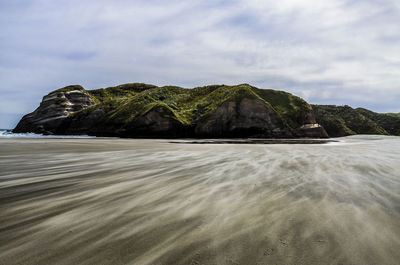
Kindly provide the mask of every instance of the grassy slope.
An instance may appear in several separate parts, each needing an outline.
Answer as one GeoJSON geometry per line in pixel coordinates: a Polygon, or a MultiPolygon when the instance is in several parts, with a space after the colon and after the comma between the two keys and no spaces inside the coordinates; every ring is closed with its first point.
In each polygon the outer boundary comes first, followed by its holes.
{"type": "MultiPolygon", "coordinates": [[[[400,135],[400,114],[379,114],[362,108],[354,109],[348,106],[318,105],[311,106],[302,99],[287,92],[269,89],[261,89],[245,84],[233,86],[221,85],[212,85],[190,89],[173,86],[158,87],[153,85],[138,83],[131,83],[117,86],[86,91],[96,104],[71,116],[85,117],[97,109],[102,109],[105,114],[100,122],[106,126],[111,125],[122,126],[130,122],[137,117],[144,115],[155,107],[162,107],[168,110],[163,113],[183,124],[189,126],[209,116],[225,101],[234,101],[239,102],[244,98],[251,98],[258,99],[269,105],[281,116],[288,127],[297,128],[304,124],[306,114],[313,111],[318,122],[322,124],[331,136],[337,136],[357,134],[385,134],[400,135]]],[[[83,90],[78,84],[55,90],[60,91],[83,90]]]]}
{"type": "MultiPolygon", "coordinates": [[[[105,114],[97,123],[107,127],[123,127],[137,117],[142,116],[156,107],[161,107],[167,110],[162,114],[176,120],[183,125],[191,126],[212,114],[221,104],[227,101],[234,101],[239,102],[244,98],[252,98],[260,100],[272,107],[282,118],[285,124],[292,129],[297,128],[304,124],[309,122],[307,114],[313,112],[318,123],[322,124],[330,136],[337,136],[357,134],[385,134],[400,135],[400,113],[379,114],[362,108],[354,109],[348,106],[318,105],[310,106],[306,101],[287,92],[269,89],[261,89],[245,84],[232,86],[222,85],[212,85],[190,89],[173,86],[158,87],[154,85],[139,83],[131,83],[117,86],[86,91],[94,102],[96,104],[70,116],[83,120],[96,109],[101,109],[105,114]]],[[[73,85],[55,90],[59,92],[63,92],[75,90],[84,90],[80,85],[73,85]]]]}
{"type": "Polygon", "coordinates": [[[384,113],[387,115],[396,117],[400,117],[400,113],[384,113]]]}
{"type": "Polygon", "coordinates": [[[388,134],[395,135],[399,135],[400,137],[400,114],[384,114],[376,113],[366,109],[360,108],[355,109],[358,110],[361,114],[377,123],[380,126],[385,129],[388,133],[388,134]]]}
{"type": "Polygon", "coordinates": [[[112,87],[87,91],[96,104],[89,108],[73,115],[87,115],[92,111],[99,108],[103,110],[106,114],[102,122],[109,124],[124,124],[128,123],[138,116],[143,115],[156,106],[162,106],[170,110],[173,118],[186,125],[190,125],[197,121],[205,118],[212,113],[224,102],[229,100],[239,102],[244,98],[255,98],[261,100],[275,109],[280,116],[282,116],[289,126],[293,128],[298,128],[301,124],[299,115],[303,112],[310,112],[312,107],[303,100],[288,93],[282,91],[258,89],[247,84],[235,85],[237,86],[215,85],[200,87],[189,89],[173,86],[158,87],[139,83],[133,83],[112,87]]]}
{"type": "Polygon", "coordinates": [[[300,127],[303,123],[303,118],[304,113],[312,112],[312,107],[308,103],[302,99],[287,92],[269,89],[259,89],[253,87],[253,90],[265,100],[269,102],[276,111],[289,123],[290,127],[295,128],[300,127]]]}
{"type": "Polygon", "coordinates": [[[400,135],[400,115],[384,114],[380,114],[361,108],[354,109],[348,106],[320,105],[312,105],[314,113],[318,122],[322,124],[331,136],[339,136],[345,134],[349,135],[354,134],[365,134],[400,135]]]}

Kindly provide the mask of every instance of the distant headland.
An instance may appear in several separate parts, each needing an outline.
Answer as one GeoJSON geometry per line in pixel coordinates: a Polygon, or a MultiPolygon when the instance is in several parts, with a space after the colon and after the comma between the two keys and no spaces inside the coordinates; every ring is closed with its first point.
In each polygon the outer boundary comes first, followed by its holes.
{"type": "Polygon", "coordinates": [[[28,132],[59,135],[63,134],[76,135],[110,136],[140,138],[305,138],[324,138],[360,134],[400,135],[400,114],[380,114],[362,108],[354,109],[348,106],[318,105],[310,105],[304,100],[287,92],[270,89],[262,89],[246,84],[232,86],[222,85],[212,85],[190,89],[173,86],[158,86],[140,83],[132,83],[117,86],[86,91],[81,85],[73,85],[58,89],[45,96],[37,109],[23,117],[12,132],[19,133],[28,132]]]}

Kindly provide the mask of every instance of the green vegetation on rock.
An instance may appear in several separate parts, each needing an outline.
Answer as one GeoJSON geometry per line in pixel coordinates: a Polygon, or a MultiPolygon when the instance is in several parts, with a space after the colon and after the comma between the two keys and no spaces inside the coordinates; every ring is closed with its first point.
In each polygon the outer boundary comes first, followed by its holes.
{"type": "Polygon", "coordinates": [[[400,113],[386,113],[386,115],[397,117],[400,117],[400,113]]]}
{"type": "Polygon", "coordinates": [[[206,117],[212,113],[224,102],[228,100],[238,102],[245,98],[256,98],[261,100],[275,109],[277,113],[285,119],[291,127],[295,128],[301,126],[304,122],[304,117],[301,116],[311,111],[310,105],[300,98],[286,92],[269,89],[261,89],[245,84],[233,86],[221,85],[213,85],[189,89],[173,86],[158,87],[151,85],[135,83],[106,88],[87,91],[96,104],[90,109],[101,108],[108,114],[106,120],[112,120],[123,123],[130,121],[139,115],[143,115],[154,106],[161,105],[171,110],[177,120],[184,124],[190,124],[195,121],[206,117]]]}
{"type": "Polygon", "coordinates": [[[41,104],[35,111],[24,116],[13,132],[33,132],[51,134],[86,134],[102,136],[139,137],[258,137],[269,138],[314,137],[342,136],[356,134],[367,134],[400,135],[400,114],[379,114],[362,108],[354,109],[348,106],[316,105],[312,106],[302,99],[287,92],[270,89],[262,89],[246,84],[230,86],[226,85],[211,85],[189,89],[175,86],[158,86],[140,83],[131,83],[88,91],[79,85],[73,85],[58,89],[45,96],[41,104]]]}
{"type": "Polygon", "coordinates": [[[304,136],[311,137],[315,134],[319,137],[326,137],[324,128],[305,131],[302,125],[316,122],[311,112],[312,107],[300,98],[286,92],[269,89],[260,89],[247,84],[242,84],[233,86],[223,85],[210,85],[191,89],[174,86],[158,86],[140,83],[131,83],[117,86],[91,90],[86,90],[77,85],[65,87],[54,91],[48,95],[48,100],[33,113],[26,115],[16,127],[15,131],[30,131],[61,134],[83,134],[123,136],[130,137],[150,137],[154,136],[177,137],[222,137],[226,136],[235,137],[300,137],[304,136]],[[60,94],[55,98],[52,93],[64,93],[64,96],[60,94]],[[57,98],[61,99],[63,105],[57,103],[57,98]],[[80,91],[71,94],[67,93],[74,90],[80,91]]]}
{"type": "Polygon", "coordinates": [[[349,106],[321,105],[312,105],[313,111],[316,119],[326,130],[330,136],[342,136],[356,134],[369,134],[392,135],[400,135],[400,116],[395,114],[384,114],[376,113],[366,109],[360,108],[353,109],[349,106]]]}

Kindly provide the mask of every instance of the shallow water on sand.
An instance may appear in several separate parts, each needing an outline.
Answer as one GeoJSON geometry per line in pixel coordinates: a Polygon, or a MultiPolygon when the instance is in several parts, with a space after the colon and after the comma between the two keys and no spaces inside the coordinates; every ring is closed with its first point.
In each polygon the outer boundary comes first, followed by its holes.
{"type": "Polygon", "coordinates": [[[24,139],[6,138],[0,139],[0,264],[268,264],[400,264],[400,137],[374,136],[354,136],[339,139],[337,143],[305,145],[284,145],[211,144],[195,145],[170,143],[166,140],[98,139],[24,139]]]}

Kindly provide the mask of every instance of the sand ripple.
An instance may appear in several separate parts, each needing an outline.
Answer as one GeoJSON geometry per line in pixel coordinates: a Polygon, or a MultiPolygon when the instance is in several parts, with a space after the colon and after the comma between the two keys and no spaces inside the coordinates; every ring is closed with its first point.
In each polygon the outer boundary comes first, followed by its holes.
{"type": "Polygon", "coordinates": [[[400,137],[363,136],[342,138],[339,143],[306,145],[201,145],[175,144],[160,140],[78,139],[0,139],[0,264],[269,264],[400,264],[400,137]]]}

